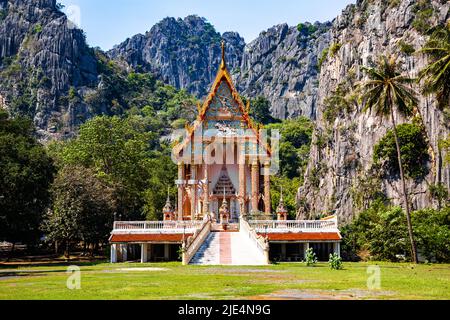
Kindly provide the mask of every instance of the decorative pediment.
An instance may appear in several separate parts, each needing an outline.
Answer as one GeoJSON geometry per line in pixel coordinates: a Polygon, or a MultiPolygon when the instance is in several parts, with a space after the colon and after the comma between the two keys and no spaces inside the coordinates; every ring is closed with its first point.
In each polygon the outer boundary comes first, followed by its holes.
{"type": "Polygon", "coordinates": [[[198,106],[199,116],[192,126],[187,125],[186,129],[187,133],[187,138],[181,143],[175,146],[176,155],[191,142],[193,134],[200,128],[206,129],[214,129],[218,130],[219,134],[226,137],[236,135],[237,130],[244,129],[249,129],[253,131],[255,139],[265,153],[270,156],[271,152],[270,147],[260,140],[259,131],[261,127],[255,124],[249,115],[250,107],[250,103],[244,104],[234,85],[230,74],[227,69],[225,59],[225,44],[223,41],[222,46],[222,61],[215,80],[213,84],[210,92],[203,104],[198,106]]]}

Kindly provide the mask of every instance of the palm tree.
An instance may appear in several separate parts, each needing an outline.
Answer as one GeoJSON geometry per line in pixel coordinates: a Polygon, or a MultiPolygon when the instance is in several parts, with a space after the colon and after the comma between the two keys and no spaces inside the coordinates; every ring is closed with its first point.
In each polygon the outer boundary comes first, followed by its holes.
{"type": "Polygon", "coordinates": [[[432,35],[430,39],[421,51],[423,53],[427,55],[430,61],[429,65],[421,71],[419,80],[425,80],[423,93],[428,94],[436,94],[439,105],[442,108],[450,106],[450,21],[445,27],[437,29],[432,35]]]}
{"type": "Polygon", "coordinates": [[[375,68],[364,68],[363,70],[367,73],[369,80],[358,85],[362,90],[363,94],[362,97],[366,105],[364,111],[371,110],[375,110],[377,116],[382,117],[390,116],[392,122],[397,151],[398,161],[402,186],[404,204],[406,212],[409,236],[411,244],[411,250],[413,262],[418,264],[417,249],[413,234],[410,210],[402,162],[400,145],[398,139],[397,126],[394,114],[394,106],[398,111],[406,116],[411,116],[413,112],[413,108],[418,105],[418,101],[409,85],[417,80],[403,76],[398,70],[395,58],[383,56],[379,58],[379,62],[375,68]]]}

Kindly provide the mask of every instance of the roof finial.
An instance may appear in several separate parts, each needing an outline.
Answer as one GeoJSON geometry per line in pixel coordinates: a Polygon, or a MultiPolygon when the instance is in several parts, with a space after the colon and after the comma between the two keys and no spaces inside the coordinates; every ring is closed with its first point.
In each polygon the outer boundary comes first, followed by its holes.
{"type": "Polygon", "coordinates": [[[224,70],[226,69],[225,52],[225,42],[226,41],[222,40],[221,45],[222,50],[222,54],[221,69],[224,70]]]}

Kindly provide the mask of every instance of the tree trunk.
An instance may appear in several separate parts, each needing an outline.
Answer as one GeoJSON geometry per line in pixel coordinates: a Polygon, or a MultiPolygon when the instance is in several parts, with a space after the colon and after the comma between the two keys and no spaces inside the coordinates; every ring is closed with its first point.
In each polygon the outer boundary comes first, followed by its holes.
{"type": "Polygon", "coordinates": [[[67,239],[66,244],[66,249],[65,256],[67,261],[70,261],[70,243],[67,239]]]}
{"type": "Polygon", "coordinates": [[[395,118],[393,109],[391,104],[391,118],[393,125],[393,129],[394,135],[397,151],[398,161],[400,173],[401,181],[403,192],[403,197],[406,213],[408,229],[411,246],[412,261],[416,264],[418,263],[417,249],[416,244],[414,238],[411,219],[410,208],[408,198],[402,162],[401,155],[401,151],[397,131],[395,118]]]}

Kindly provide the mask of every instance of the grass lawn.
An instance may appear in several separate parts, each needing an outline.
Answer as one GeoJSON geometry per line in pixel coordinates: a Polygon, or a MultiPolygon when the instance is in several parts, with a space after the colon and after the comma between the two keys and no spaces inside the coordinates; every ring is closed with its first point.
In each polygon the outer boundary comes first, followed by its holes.
{"type": "Polygon", "coordinates": [[[216,267],[182,266],[178,263],[144,264],[115,264],[100,263],[96,264],[81,264],[81,290],[67,290],[66,282],[68,278],[67,267],[63,265],[45,266],[22,266],[18,267],[0,266],[0,299],[55,299],[59,300],[84,299],[219,299],[396,299],[450,299],[450,265],[418,265],[386,263],[344,263],[344,270],[338,271],[330,270],[327,264],[319,264],[315,267],[307,267],[302,264],[283,264],[259,267],[216,267]],[[371,290],[367,289],[367,269],[368,265],[378,265],[381,269],[381,290],[371,290]]]}

